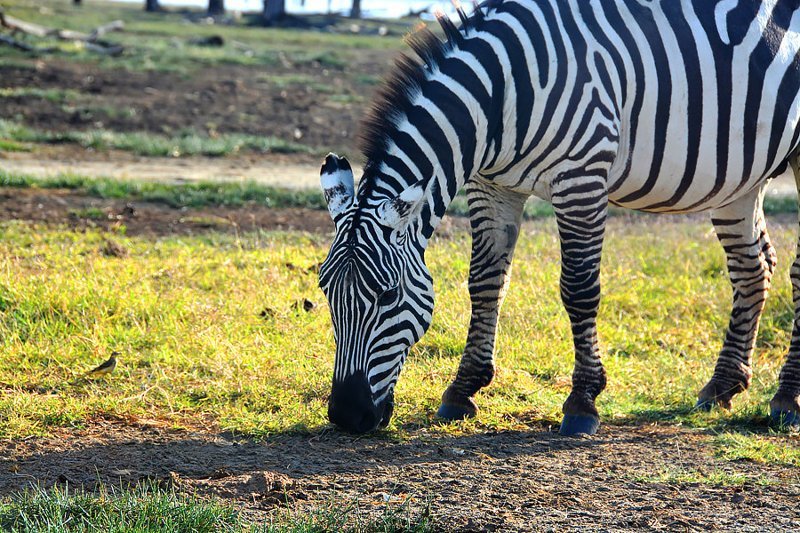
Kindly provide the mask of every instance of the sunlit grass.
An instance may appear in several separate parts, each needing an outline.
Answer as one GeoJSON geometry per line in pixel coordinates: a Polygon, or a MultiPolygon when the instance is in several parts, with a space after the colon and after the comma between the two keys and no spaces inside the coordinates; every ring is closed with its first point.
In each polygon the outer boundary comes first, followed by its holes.
{"type": "Polygon", "coordinates": [[[36,531],[66,532],[114,531],[205,532],[228,531],[246,531],[235,510],[229,507],[143,485],[131,491],[103,489],[98,493],[79,492],[71,494],[65,489],[58,489],[30,491],[0,501],[0,526],[5,531],[19,532],[36,531]]]}
{"type": "Polygon", "coordinates": [[[800,466],[800,446],[787,445],[784,439],[769,436],[734,433],[723,433],[714,438],[714,443],[717,448],[717,456],[732,461],[749,461],[768,464],[790,466],[800,466]]]}
{"type": "MultiPolygon", "coordinates": [[[[5,438],[47,433],[54,426],[81,426],[96,417],[156,417],[177,425],[203,425],[259,437],[287,431],[314,431],[324,426],[334,347],[329,316],[312,267],[326,257],[328,236],[271,233],[162,239],[119,238],[130,254],[124,259],[103,256],[104,236],[5,223],[0,244],[0,381],[6,392],[0,400],[0,434],[5,438]],[[109,378],[88,382],[75,379],[114,350],[123,352],[118,370],[109,378]],[[307,298],[321,305],[310,312],[299,310],[296,303],[307,298]]],[[[765,427],[765,414],[789,338],[792,311],[787,272],[793,227],[775,226],[772,233],[782,259],[761,332],[752,389],[738,398],[731,413],[694,413],[695,394],[710,376],[727,320],[731,296],[721,251],[708,225],[682,219],[661,219],[659,226],[612,219],[603,267],[605,294],[599,322],[610,386],[597,403],[606,423],[659,420],[699,427],[765,427]]],[[[464,234],[434,241],[427,257],[436,281],[437,305],[433,326],[412,354],[398,385],[396,414],[389,433],[422,424],[444,431],[472,431],[475,427],[513,428],[533,420],[557,422],[569,388],[572,359],[568,322],[558,297],[559,254],[554,223],[547,221],[527,226],[516,256],[514,281],[503,311],[498,342],[498,377],[477,399],[482,409],[475,420],[444,426],[433,419],[440,396],[454,372],[464,344],[469,313],[467,284],[469,237],[464,234]]]]}

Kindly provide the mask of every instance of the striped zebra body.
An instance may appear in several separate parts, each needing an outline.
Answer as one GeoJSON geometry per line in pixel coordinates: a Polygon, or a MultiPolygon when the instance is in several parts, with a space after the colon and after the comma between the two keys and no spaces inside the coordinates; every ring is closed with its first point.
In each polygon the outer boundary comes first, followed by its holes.
{"type": "MultiPolygon", "coordinates": [[[[497,0],[483,4],[460,29],[443,20],[446,44],[424,31],[411,36],[410,43],[425,65],[402,59],[365,125],[367,166],[356,194],[347,162],[331,155],[323,168],[322,183],[338,231],[319,282],[329,299],[337,343],[334,384],[329,411],[330,420],[355,431],[367,431],[389,420],[393,388],[409,349],[429,327],[433,304],[432,282],[423,261],[426,244],[458,190],[466,186],[473,236],[470,288],[472,311],[469,335],[457,376],[444,395],[440,416],[458,418],[476,413],[474,396],[494,375],[494,344],[498,312],[507,288],[524,201],[533,194],[554,204],[562,251],[561,295],[572,324],[576,357],[572,392],[565,403],[562,433],[594,432],[598,424],[595,400],[606,384],[597,342],[596,317],[600,296],[599,267],[608,204],[665,213],[713,210],[712,219],[727,255],[734,295],[731,321],[713,378],[700,394],[700,406],[729,405],[732,396],[750,385],[750,357],[775,261],[761,209],[763,187],[770,178],[796,165],[800,112],[800,15],[798,2],[726,0],[497,0]]],[[[789,355],[773,405],[773,413],[800,423],[800,323],[796,319],[789,355]]],[[[800,313],[800,264],[791,269],[797,309],[800,313]]]]}

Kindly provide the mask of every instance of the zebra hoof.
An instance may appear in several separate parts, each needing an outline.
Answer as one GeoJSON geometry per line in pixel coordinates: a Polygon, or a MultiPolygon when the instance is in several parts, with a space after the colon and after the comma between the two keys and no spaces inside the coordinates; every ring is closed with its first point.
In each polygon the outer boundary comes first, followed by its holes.
{"type": "Polygon", "coordinates": [[[772,409],[770,416],[772,423],[781,428],[792,429],[796,429],[800,428],[800,413],[794,411],[790,411],[778,409],[772,409]]]}
{"type": "Polygon", "coordinates": [[[463,420],[475,416],[476,413],[465,407],[456,405],[442,404],[437,412],[437,417],[450,421],[463,420]]]}
{"type": "Polygon", "coordinates": [[[559,433],[563,436],[573,436],[582,434],[589,435],[593,435],[597,433],[600,423],[599,417],[591,415],[565,415],[562,422],[559,433]]]}

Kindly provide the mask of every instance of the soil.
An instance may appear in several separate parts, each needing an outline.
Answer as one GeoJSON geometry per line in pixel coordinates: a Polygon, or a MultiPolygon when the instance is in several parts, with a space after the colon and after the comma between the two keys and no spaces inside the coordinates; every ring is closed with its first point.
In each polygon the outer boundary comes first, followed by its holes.
{"type": "Polygon", "coordinates": [[[124,225],[126,235],[137,236],[193,235],[213,231],[230,233],[259,230],[287,230],[317,232],[329,232],[335,229],[327,211],[304,209],[275,209],[260,205],[251,204],[241,207],[176,208],[160,203],[138,202],[99,199],[66,190],[45,190],[0,188],[0,220],[19,220],[55,226],[60,225],[79,230],[94,228],[106,231],[117,231],[124,225]]]}
{"type": "MultiPolygon", "coordinates": [[[[313,64],[279,64],[264,69],[236,66],[222,66],[196,70],[190,76],[160,72],[142,72],[108,69],[89,64],[39,60],[33,69],[0,64],[0,88],[33,87],[44,89],[72,89],[85,97],[73,105],[27,96],[0,98],[0,117],[17,120],[32,128],[58,132],[101,128],[119,132],[148,132],[160,134],[176,134],[187,129],[209,133],[241,133],[274,137],[315,147],[343,149],[354,154],[358,124],[375,86],[365,85],[347,76],[344,70],[313,64]],[[314,80],[319,84],[335,88],[336,94],[352,97],[352,102],[331,99],[331,94],[315,90],[313,85],[300,82],[286,86],[269,81],[275,77],[288,75],[314,80]]],[[[348,67],[348,72],[381,77],[391,65],[394,52],[362,50],[348,67]]]]}
{"type": "Polygon", "coordinates": [[[301,510],[345,499],[358,500],[361,510],[376,514],[405,502],[413,516],[428,512],[439,530],[456,531],[603,529],[732,530],[752,531],[797,529],[800,525],[800,482],[795,468],[715,459],[709,435],[674,427],[603,427],[597,437],[563,438],[546,426],[532,424],[517,432],[486,432],[460,437],[439,436],[427,430],[412,430],[403,442],[385,440],[379,436],[355,438],[328,428],[315,435],[279,435],[261,443],[221,433],[169,429],[154,422],[97,420],[82,430],[62,430],[51,437],[0,443],[0,495],[39,484],[94,487],[99,483],[128,486],[150,479],[187,492],[220,497],[241,507],[251,519],[261,519],[281,508],[301,510]],[[663,472],[725,473],[750,477],[743,485],[727,486],[696,483],[659,482],[658,477],[663,472]]]}

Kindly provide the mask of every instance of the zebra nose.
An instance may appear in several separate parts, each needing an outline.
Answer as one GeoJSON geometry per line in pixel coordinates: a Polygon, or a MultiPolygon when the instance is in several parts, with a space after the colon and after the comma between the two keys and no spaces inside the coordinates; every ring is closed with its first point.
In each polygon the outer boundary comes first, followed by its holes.
{"type": "Polygon", "coordinates": [[[373,402],[371,389],[366,377],[362,372],[350,376],[343,381],[334,382],[328,408],[328,417],[332,423],[349,432],[360,434],[375,430],[381,421],[381,414],[373,402]]]}

